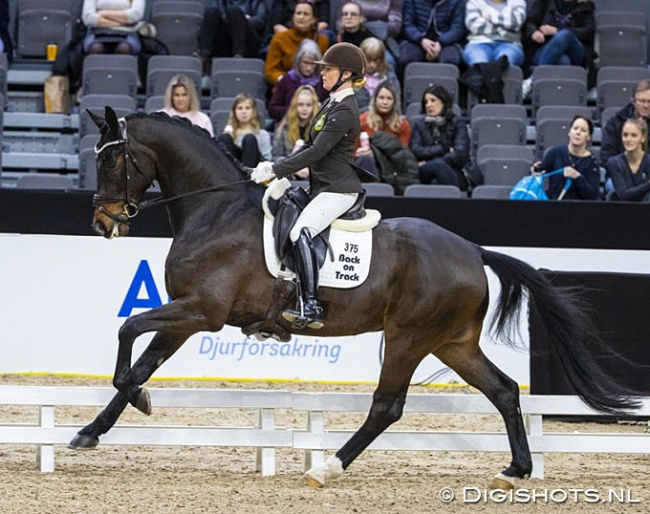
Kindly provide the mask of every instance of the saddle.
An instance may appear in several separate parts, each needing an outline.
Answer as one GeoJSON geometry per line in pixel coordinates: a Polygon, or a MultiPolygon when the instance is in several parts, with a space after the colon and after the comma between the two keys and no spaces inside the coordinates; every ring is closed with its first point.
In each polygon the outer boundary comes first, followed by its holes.
{"type": "MultiPolygon", "coordinates": [[[[280,198],[269,203],[269,208],[274,217],[273,230],[276,252],[283,266],[290,270],[295,271],[295,267],[292,249],[293,244],[290,239],[289,234],[301,213],[312,199],[302,187],[294,186],[288,188],[280,198]]],[[[329,252],[332,261],[334,257],[329,241],[330,227],[313,238],[312,243],[318,259],[318,266],[322,267],[329,252]]],[[[352,207],[337,219],[350,220],[362,219],[366,214],[364,206],[365,192],[360,194],[352,207]]]]}

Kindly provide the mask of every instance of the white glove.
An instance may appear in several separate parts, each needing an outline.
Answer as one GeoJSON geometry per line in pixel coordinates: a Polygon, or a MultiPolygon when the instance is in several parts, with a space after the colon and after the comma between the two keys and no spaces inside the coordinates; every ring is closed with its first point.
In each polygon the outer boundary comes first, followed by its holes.
{"type": "Polygon", "coordinates": [[[269,161],[262,161],[256,167],[251,174],[251,179],[258,184],[267,182],[275,178],[277,178],[273,171],[273,163],[269,161]]]}

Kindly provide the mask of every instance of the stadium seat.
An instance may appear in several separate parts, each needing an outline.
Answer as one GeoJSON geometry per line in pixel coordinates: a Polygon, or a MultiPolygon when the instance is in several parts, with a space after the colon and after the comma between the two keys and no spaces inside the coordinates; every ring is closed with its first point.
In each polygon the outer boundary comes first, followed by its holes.
{"type": "Polygon", "coordinates": [[[132,113],[136,111],[137,103],[133,97],[126,95],[96,94],[89,94],[82,97],[79,103],[79,135],[80,139],[89,134],[98,134],[98,129],[86,111],[88,109],[99,115],[103,116],[105,106],[111,106],[119,118],[132,113]]]}
{"type": "Polygon", "coordinates": [[[627,66],[646,67],[648,63],[648,51],[647,47],[648,43],[647,27],[638,25],[606,25],[597,27],[596,32],[599,43],[599,64],[601,67],[610,66],[627,66]]]}
{"type": "Polygon", "coordinates": [[[471,155],[476,156],[480,147],[486,144],[524,145],[526,141],[526,127],[527,123],[526,110],[522,105],[487,104],[477,104],[472,108],[470,119],[471,143],[471,155]]]}
{"type": "Polygon", "coordinates": [[[222,97],[235,97],[238,93],[248,92],[256,98],[264,98],[266,83],[263,75],[255,71],[213,70],[211,80],[211,98],[222,97]]]}
{"type": "Polygon", "coordinates": [[[131,55],[93,54],[84,57],[82,79],[84,96],[98,94],[127,95],[137,99],[138,77],[138,62],[136,57],[131,55]]]}
{"type": "Polygon", "coordinates": [[[201,96],[201,87],[202,67],[201,60],[197,57],[186,55],[156,55],[149,58],[147,65],[146,86],[146,93],[148,97],[153,96],[164,95],[170,81],[175,75],[184,74],[193,80],[196,86],[197,95],[200,100],[201,96]]]}
{"type": "Polygon", "coordinates": [[[16,47],[16,56],[22,58],[46,58],[46,48],[48,44],[56,44],[60,50],[72,37],[72,16],[70,0],[19,0],[17,15],[18,19],[16,47]]]}
{"type": "Polygon", "coordinates": [[[381,182],[376,182],[374,183],[363,183],[362,185],[365,191],[367,197],[390,197],[395,196],[395,192],[394,188],[390,184],[381,182]]]}
{"type": "Polygon", "coordinates": [[[584,68],[576,66],[541,65],[534,68],[532,75],[532,113],[535,117],[538,108],[547,105],[587,106],[587,73],[584,68]]]}
{"type": "Polygon", "coordinates": [[[189,56],[198,49],[198,37],[203,19],[204,6],[199,2],[168,2],[160,1],[153,4],[151,10],[151,21],[156,28],[156,37],[166,45],[171,55],[180,55],[189,56]]]}
{"type": "Polygon", "coordinates": [[[600,118],[602,111],[610,107],[615,107],[620,108],[629,103],[631,98],[634,87],[638,82],[644,79],[650,79],[650,72],[647,68],[633,67],[610,66],[599,69],[597,77],[597,103],[599,118],[600,118]]]}
{"type": "Polygon", "coordinates": [[[31,173],[20,176],[17,180],[16,185],[17,188],[26,189],[59,189],[66,190],[75,189],[73,180],[69,177],[61,175],[51,174],[41,174],[31,173]]]}
{"type": "Polygon", "coordinates": [[[513,186],[499,185],[480,185],[473,189],[471,199],[508,199],[513,186]]]}
{"type": "Polygon", "coordinates": [[[457,187],[452,185],[426,184],[414,184],[407,186],[404,190],[404,197],[431,198],[460,198],[464,196],[463,192],[457,187]]]}

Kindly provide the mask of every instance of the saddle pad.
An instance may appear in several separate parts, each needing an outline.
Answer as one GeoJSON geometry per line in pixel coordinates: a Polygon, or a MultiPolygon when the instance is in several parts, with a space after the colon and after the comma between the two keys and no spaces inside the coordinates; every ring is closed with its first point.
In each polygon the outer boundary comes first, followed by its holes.
{"type": "MultiPolygon", "coordinates": [[[[365,281],[369,273],[372,251],[372,229],[361,232],[353,232],[343,231],[331,228],[329,240],[334,254],[334,262],[328,253],[324,264],[320,271],[319,286],[344,289],[357,287],[365,281]]],[[[274,221],[265,215],[264,220],[264,245],[265,261],[269,272],[276,278],[280,275],[284,278],[291,279],[295,277],[295,273],[288,270],[280,270],[281,264],[276,254],[272,230],[274,221]]]]}

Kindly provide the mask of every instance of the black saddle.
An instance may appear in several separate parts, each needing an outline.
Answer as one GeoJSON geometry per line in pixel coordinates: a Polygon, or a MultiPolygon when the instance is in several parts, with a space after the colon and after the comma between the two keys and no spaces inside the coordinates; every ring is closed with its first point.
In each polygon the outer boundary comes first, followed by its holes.
{"type": "MultiPolygon", "coordinates": [[[[277,202],[269,201],[269,207],[274,217],[273,231],[276,252],[283,266],[290,270],[295,272],[295,267],[292,249],[293,245],[290,239],[289,234],[300,214],[312,199],[310,195],[301,187],[295,186],[287,189],[277,202]]],[[[323,265],[330,246],[329,241],[330,226],[313,239],[313,247],[317,255],[319,268],[323,265]]],[[[357,199],[352,207],[338,219],[356,220],[365,217],[364,203],[365,199],[365,192],[359,194],[357,199]]]]}

